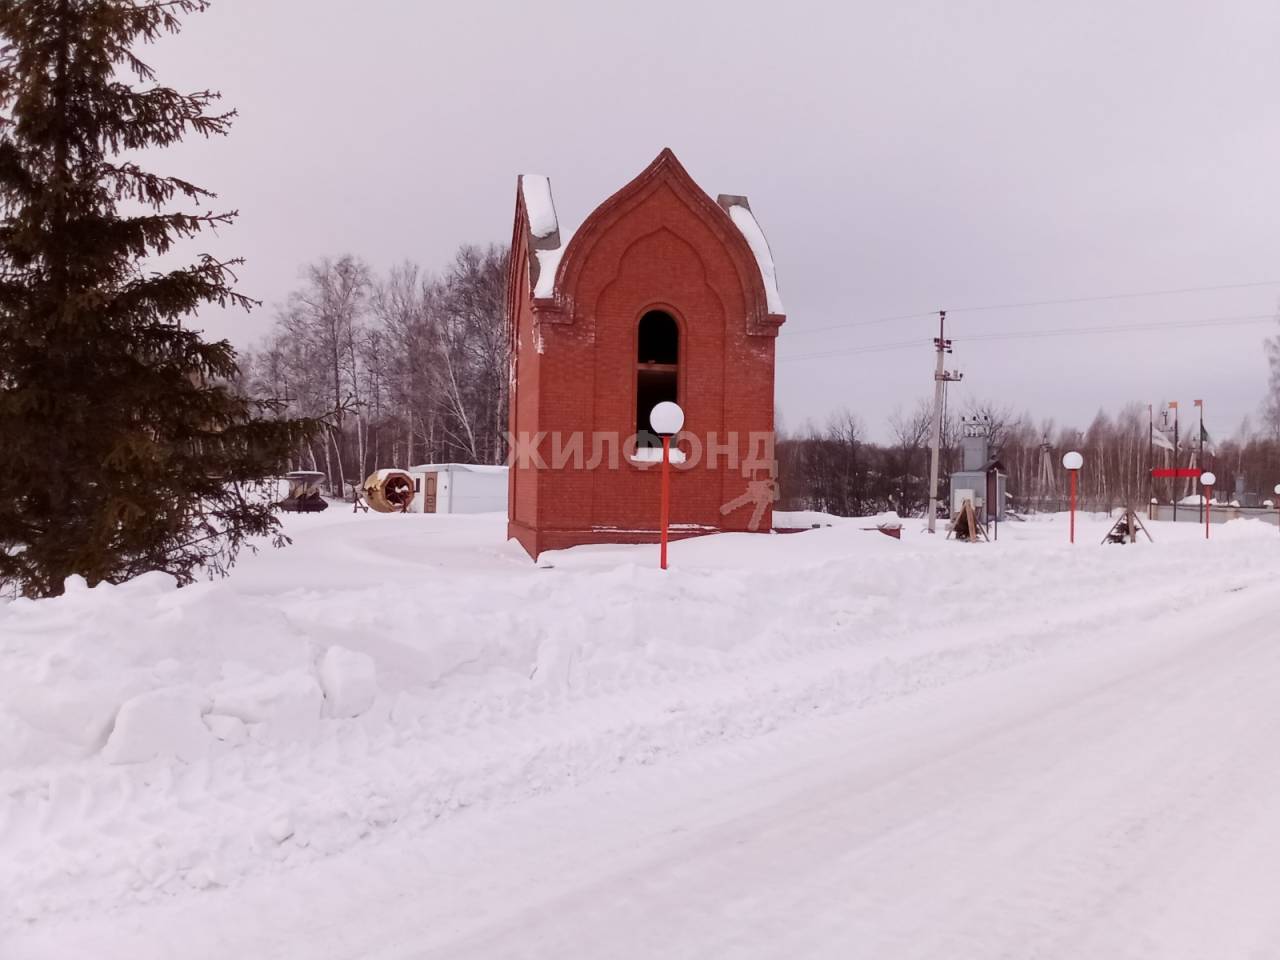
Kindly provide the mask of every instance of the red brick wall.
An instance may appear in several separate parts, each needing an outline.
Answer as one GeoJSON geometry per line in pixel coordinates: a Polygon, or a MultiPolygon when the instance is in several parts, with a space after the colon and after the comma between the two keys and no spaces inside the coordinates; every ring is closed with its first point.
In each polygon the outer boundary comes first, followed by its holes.
{"type": "MultiPolygon", "coordinates": [[[[729,469],[722,451],[714,470],[705,447],[698,465],[672,471],[671,522],[725,530],[746,530],[753,510],[748,505],[722,517],[720,507],[746,491],[741,462],[749,456],[749,434],[773,431],[774,349],[777,317],[759,333],[765,296],[758,266],[730,218],[690,180],[673,156],[665,151],[653,165],[589,217],[564,254],[553,299],[532,301],[528,285],[525,250],[518,238],[513,253],[513,282],[519,283],[512,305],[517,332],[516,387],[512,392],[512,433],[532,436],[540,431],[583,434],[590,459],[593,433],[606,432],[625,440],[635,430],[637,329],[641,316],[653,308],[669,312],[680,326],[678,399],[686,414],[686,429],[705,442],[713,434],[721,446],[736,432],[738,466],[729,469]]],[[[532,553],[582,542],[653,540],[658,526],[660,468],[638,466],[619,455],[617,466],[553,468],[550,436],[540,448],[547,470],[513,463],[510,532],[532,553]]],[[[771,515],[767,511],[760,528],[769,530],[771,515]]]]}

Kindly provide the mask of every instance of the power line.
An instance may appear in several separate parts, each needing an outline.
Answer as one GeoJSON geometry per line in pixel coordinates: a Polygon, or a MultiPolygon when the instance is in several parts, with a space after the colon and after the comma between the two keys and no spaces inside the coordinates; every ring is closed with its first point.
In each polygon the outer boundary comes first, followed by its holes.
{"type": "Polygon", "coordinates": [[[1214,285],[1128,293],[1122,293],[1059,299],[962,307],[950,312],[972,312],[992,310],[1107,301],[1226,290],[1254,288],[1280,285],[1280,280],[1214,285]]]}
{"type": "MultiPolygon", "coordinates": [[[[1064,327],[1045,330],[992,332],[952,337],[956,342],[986,342],[1053,337],[1146,331],[1162,329],[1185,329],[1252,324],[1274,320],[1274,314],[1256,314],[1243,316],[1175,321],[1154,321],[1129,324],[1113,324],[1084,327],[1064,327]]],[[[828,357],[840,357],[913,348],[930,343],[928,337],[909,340],[789,356],[778,358],[778,362],[810,360],[828,357]]]]}
{"type": "Polygon", "coordinates": [[[849,356],[859,354],[891,351],[916,347],[931,343],[930,338],[924,337],[890,343],[876,344],[833,351],[824,351],[807,354],[779,357],[778,362],[815,359],[836,356],[849,356]]]}
{"type": "Polygon", "coordinates": [[[788,337],[805,336],[838,329],[844,329],[870,326],[892,322],[919,319],[931,319],[937,315],[937,311],[895,315],[866,320],[845,322],[797,331],[788,331],[788,337]]]}
{"type": "Polygon", "coordinates": [[[798,355],[779,357],[777,362],[797,361],[835,357],[849,356],[867,353],[874,353],[892,351],[917,347],[931,343],[930,338],[918,338],[912,340],[866,346],[834,351],[825,351],[798,355]]]}
{"type": "MultiPolygon", "coordinates": [[[[1120,293],[967,306],[947,309],[949,314],[1048,306],[1077,304],[1195,293],[1280,286],[1280,280],[1241,283],[1221,284],[1148,291],[1120,293]]],[[[930,318],[937,316],[937,310],[918,313],[900,314],[859,321],[850,321],[801,330],[788,332],[788,338],[803,336],[840,329],[849,329],[906,320],[930,318]]]]}
{"type": "Polygon", "coordinates": [[[1244,316],[1177,321],[1154,321],[1129,324],[1099,325],[1088,327],[1066,327],[1043,330],[977,334],[962,338],[967,341],[988,341],[1026,339],[1083,334],[1141,331],[1161,329],[1181,329],[1252,324],[1275,319],[1273,314],[1256,314],[1244,316]]]}

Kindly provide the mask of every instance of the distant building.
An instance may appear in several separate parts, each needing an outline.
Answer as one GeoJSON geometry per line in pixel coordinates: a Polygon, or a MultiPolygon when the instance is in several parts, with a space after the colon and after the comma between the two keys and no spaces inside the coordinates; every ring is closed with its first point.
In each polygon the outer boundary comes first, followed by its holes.
{"type": "Polygon", "coordinates": [[[661,400],[676,400],[685,411],[685,430],[675,442],[684,461],[672,478],[671,523],[676,536],[723,530],[770,529],[772,516],[775,341],[784,317],[768,245],[745,198],[723,195],[714,201],[698,187],[670,150],[664,150],[642,173],[599,206],[571,236],[561,227],[547,178],[527,175],[518,179],[507,310],[514,339],[510,421],[514,444],[510,476],[509,531],[535,558],[541,551],[594,542],[649,542],[658,538],[659,470],[654,467],[657,439],[648,434],[648,412],[661,400]]]}
{"type": "Polygon", "coordinates": [[[508,467],[455,463],[425,464],[412,467],[406,471],[413,481],[414,495],[409,512],[438,513],[468,513],[499,512],[507,510],[508,484],[508,467]]]}

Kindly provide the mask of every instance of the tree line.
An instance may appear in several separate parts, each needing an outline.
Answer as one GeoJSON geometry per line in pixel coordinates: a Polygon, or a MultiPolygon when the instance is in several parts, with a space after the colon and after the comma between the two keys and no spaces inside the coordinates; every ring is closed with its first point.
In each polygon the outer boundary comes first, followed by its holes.
{"type": "MultiPolygon", "coordinates": [[[[503,463],[507,455],[510,342],[506,321],[507,250],[503,247],[464,245],[439,275],[407,262],[379,276],[354,255],[322,260],[305,268],[299,288],[278,309],[272,333],[243,360],[247,388],[291,417],[317,417],[336,409],[323,431],[306,439],[295,452],[290,466],[325,473],[332,496],[349,496],[355,484],[377,468],[429,462],[503,463]]],[[[940,501],[947,503],[947,477],[961,466],[960,436],[964,417],[979,417],[990,427],[989,449],[1005,468],[1011,507],[1022,512],[1064,510],[1067,497],[1061,454],[1078,449],[1086,461],[1078,480],[1082,506],[1099,511],[1198,494],[1194,481],[1151,481],[1151,467],[1190,465],[1189,426],[1176,462],[1157,446],[1153,455],[1147,406],[1134,403],[1115,413],[1100,411],[1083,430],[985,401],[973,400],[945,414],[940,449],[940,501]]],[[[810,423],[794,431],[778,429],[779,510],[817,510],[847,517],[893,511],[903,516],[922,516],[927,509],[932,407],[928,398],[889,417],[888,441],[874,442],[857,414],[842,410],[821,426],[810,423]]],[[[1280,337],[1266,341],[1273,371],[1262,432],[1244,423],[1232,438],[1215,440],[1203,465],[1218,473],[1218,491],[1228,499],[1240,475],[1247,490],[1265,499],[1280,477],[1280,337]]]]}
{"type": "Polygon", "coordinates": [[[304,269],[302,283],[279,309],[267,340],[246,354],[242,366],[247,390],[277,403],[286,417],[311,417],[335,411],[323,430],[298,445],[289,467],[324,472],[333,496],[348,496],[361,479],[380,467],[436,462],[501,463],[505,461],[509,386],[509,352],[506,321],[507,250],[496,246],[463,245],[445,271],[436,276],[407,261],[380,276],[354,255],[318,261],[304,269]]]}
{"type": "MultiPolygon", "coordinates": [[[[1086,429],[1064,426],[988,402],[971,401],[957,414],[950,410],[943,418],[940,449],[940,500],[947,502],[946,477],[960,466],[961,419],[975,416],[990,426],[990,451],[1007,471],[1007,486],[1013,509],[1028,512],[1064,509],[1067,497],[1061,456],[1074,449],[1085,457],[1079,480],[1080,501],[1085,509],[1109,510],[1130,505],[1143,506],[1153,498],[1165,504],[1201,493],[1195,480],[1152,480],[1152,467],[1191,466],[1191,451],[1199,446],[1198,421],[1187,428],[1176,455],[1152,444],[1151,417],[1146,405],[1134,403],[1115,413],[1100,411],[1086,429]]],[[[845,516],[895,511],[902,516],[919,516],[927,512],[933,403],[922,398],[910,412],[891,415],[888,443],[871,442],[859,417],[846,411],[835,415],[822,428],[809,423],[795,433],[779,429],[777,443],[781,510],[813,509],[845,516]]],[[[1216,473],[1216,499],[1232,501],[1240,477],[1245,491],[1260,502],[1275,498],[1273,489],[1280,480],[1280,336],[1279,332],[1263,341],[1269,364],[1268,387],[1261,407],[1262,428],[1257,430],[1247,418],[1230,438],[1214,437],[1198,466],[1216,473]]]]}
{"type": "MultiPolygon", "coordinates": [[[[1194,480],[1151,480],[1151,467],[1189,466],[1195,441],[1181,443],[1177,459],[1157,446],[1153,452],[1147,406],[1133,403],[1115,414],[1100,411],[1086,429],[1058,426],[1051,420],[1036,421],[1030,414],[1014,414],[1010,408],[974,401],[944,419],[940,449],[940,500],[947,502],[947,476],[961,466],[960,437],[963,417],[978,417],[990,425],[990,452],[1005,468],[1011,507],[1020,512],[1064,510],[1067,499],[1065,471],[1061,467],[1061,455],[1073,449],[1083,454],[1084,464],[1079,477],[1079,497],[1083,508],[1108,511],[1130,505],[1142,508],[1152,497],[1164,503],[1201,493],[1194,480]]],[[[904,516],[922,516],[927,510],[932,413],[930,401],[922,400],[911,412],[890,417],[890,442],[873,443],[856,415],[842,411],[821,428],[810,424],[795,432],[779,431],[777,443],[781,510],[817,510],[843,516],[864,516],[893,510],[904,516]]],[[[1280,480],[1280,429],[1253,430],[1246,421],[1229,439],[1215,439],[1206,449],[1202,467],[1217,473],[1216,498],[1230,501],[1234,495],[1237,477],[1244,478],[1245,491],[1260,500],[1273,499],[1272,489],[1280,480]]]]}

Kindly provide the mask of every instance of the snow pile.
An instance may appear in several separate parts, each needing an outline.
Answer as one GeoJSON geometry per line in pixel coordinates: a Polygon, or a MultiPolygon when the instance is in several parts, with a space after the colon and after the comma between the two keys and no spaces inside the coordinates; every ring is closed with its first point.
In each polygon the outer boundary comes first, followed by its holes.
{"type": "Polygon", "coordinates": [[[319,683],[309,668],[297,668],[277,674],[265,674],[242,663],[229,663],[223,666],[223,678],[212,687],[215,697],[213,708],[214,714],[241,721],[260,739],[286,743],[311,737],[316,732],[324,694],[319,683]]]}
{"type": "Polygon", "coordinates": [[[972,547],[921,534],[919,521],[906,521],[901,542],[874,532],[890,516],[852,520],[778,514],[778,526],[828,525],[793,535],[723,535],[673,543],[669,572],[657,570],[657,546],[603,546],[544,554],[536,565],[505,536],[505,517],[333,513],[288,517],[294,547],[248,558],[230,579],[177,590],[166,576],[149,576],[119,587],[73,588],[61,598],[0,604],[0,943],[7,925],[236,883],[246,877],[304,866],[387,835],[412,836],[470,807],[502,805],[719,743],[745,741],[806,717],[850,711],[1092,641],[1100,628],[1135,628],[1213,596],[1276,579],[1276,529],[1253,520],[1224,524],[1207,544],[1197,525],[1150,524],[1156,545],[1098,547],[1109,520],[1080,517],[1077,548],[1068,548],[1062,517],[1001,526],[999,543],[972,547]]]}
{"type": "Polygon", "coordinates": [[[325,715],[332,717],[354,718],[368,711],[373,705],[377,695],[376,668],[373,658],[366,654],[352,651],[340,646],[333,646],[325,653],[319,668],[325,701],[325,715]]]}
{"type": "Polygon", "coordinates": [[[150,691],[128,699],[120,706],[102,752],[103,759],[112,764],[137,763],[164,757],[190,762],[205,758],[214,737],[211,729],[203,720],[213,707],[211,698],[196,687],[182,686],[150,691]]]}

